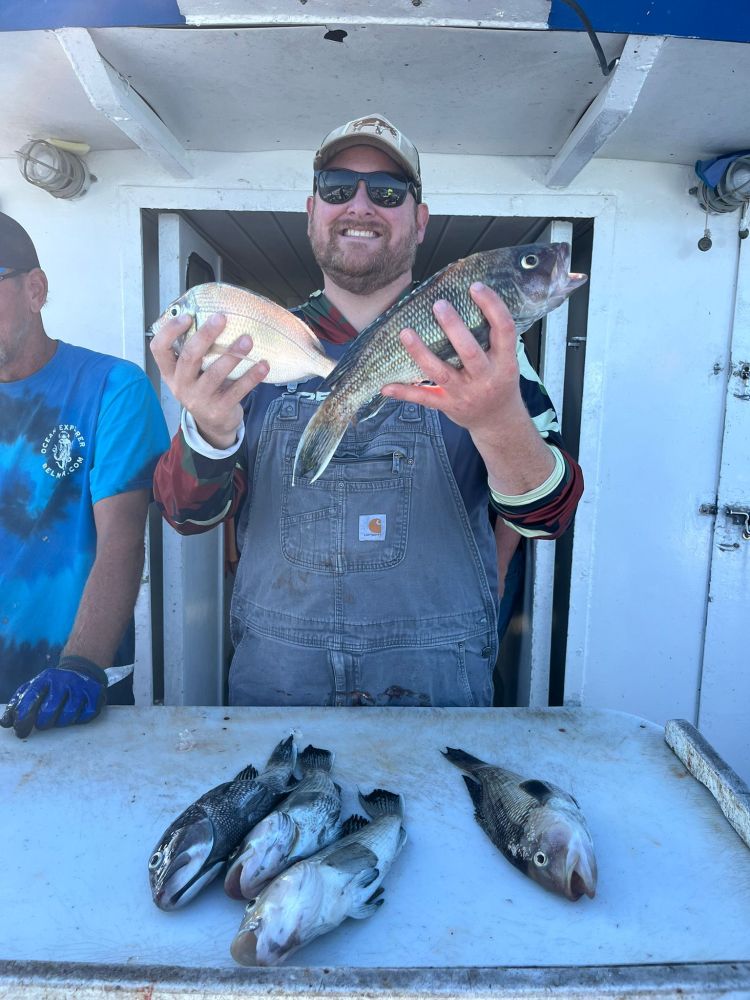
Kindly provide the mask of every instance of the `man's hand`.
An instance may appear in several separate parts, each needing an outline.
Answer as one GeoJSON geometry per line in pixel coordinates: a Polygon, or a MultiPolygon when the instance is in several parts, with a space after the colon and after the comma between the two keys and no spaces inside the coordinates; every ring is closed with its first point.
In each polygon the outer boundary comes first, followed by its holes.
{"type": "Polygon", "coordinates": [[[470,289],[470,294],[489,323],[489,349],[485,353],[451,304],[442,299],[434,304],[433,311],[438,323],[453,346],[462,364],[458,369],[440,359],[423,343],[414,330],[406,329],[401,333],[401,342],[433,386],[390,384],[384,387],[382,394],[440,410],[452,421],[468,430],[487,467],[490,486],[500,493],[519,496],[539,486],[550,476],[555,464],[552,454],[532,422],[520,393],[515,324],[503,300],[491,288],[476,282],[470,289]]]}
{"type": "Polygon", "coordinates": [[[444,333],[453,346],[462,364],[458,369],[438,358],[420,339],[414,330],[409,329],[402,331],[401,340],[408,352],[434,386],[409,386],[392,384],[386,387],[385,394],[441,410],[455,423],[474,433],[496,428],[501,412],[519,407],[525,412],[519,390],[519,371],[516,353],[517,337],[514,322],[503,300],[487,286],[476,284],[470,290],[472,296],[490,324],[489,350],[485,352],[449,302],[441,299],[434,304],[433,312],[444,333]]]}
{"type": "Polygon", "coordinates": [[[104,670],[85,658],[76,656],[64,656],[58,666],[45,669],[31,680],[21,685],[9,701],[0,723],[3,728],[14,728],[16,736],[20,738],[28,737],[35,725],[39,730],[89,722],[99,714],[106,703],[107,676],[104,670]]]}
{"type": "Polygon", "coordinates": [[[258,362],[237,380],[227,378],[239,360],[243,359],[252,348],[252,339],[247,336],[239,337],[226,354],[214,362],[205,372],[201,371],[202,359],[226,325],[226,317],[221,314],[213,314],[185,343],[178,358],[172,348],[173,342],[190,328],[190,316],[181,316],[167,322],[151,341],[151,350],[165,382],[175,397],[194,418],[201,436],[211,445],[221,449],[230,447],[235,443],[237,426],[243,421],[242,399],[264,379],[270,368],[265,361],[258,362]]]}

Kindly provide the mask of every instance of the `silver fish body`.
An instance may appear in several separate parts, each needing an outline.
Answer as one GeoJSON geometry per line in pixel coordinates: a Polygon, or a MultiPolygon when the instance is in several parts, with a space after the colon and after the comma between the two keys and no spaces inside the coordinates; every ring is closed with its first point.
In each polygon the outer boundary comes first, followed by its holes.
{"type": "Polygon", "coordinates": [[[178,356],[186,343],[212,314],[220,313],[226,316],[226,326],[204,357],[201,366],[204,371],[231,348],[232,344],[242,335],[249,335],[254,343],[250,352],[243,357],[238,357],[238,363],[228,375],[229,379],[237,379],[259,361],[266,360],[271,368],[264,381],[278,385],[305,381],[314,376],[325,377],[334,368],[334,361],[327,357],[319,340],[304,321],[273,301],[232,284],[221,282],[212,282],[194,286],[167,307],[150,329],[156,334],[166,322],[179,316],[188,315],[193,319],[190,328],[173,342],[173,349],[178,356]]]}
{"type": "Polygon", "coordinates": [[[475,807],[475,816],[480,826],[509,861],[544,888],[576,902],[583,894],[594,897],[597,883],[597,867],[593,844],[585,819],[576,800],[565,791],[546,781],[527,779],[503,768],[488,764],[462,750],[448,747],[443,753],[449,761],[465,772],[464,779],[475,807]]]}
{"type": "Polygon", "coordinates": [[[484,350],[489,348],[489,324],[469,293],[470,284],[480,280],[503,298],[513,318],[519,335],[540,318],[563,303],[569,295],[587,280],[587,275],[569,273],[570,247],[567,243],[525,245],[480,252],[449,265],[424,282],[379,317],[357,336],[319,388],[320,392],[330,391],[305,428],[295,455],[294,478],[309,476],[313,483],[326,468],[350,422],[364,420],[374,415],[386,401],[380,390],[388,383],[419,383],[426,377],[400,342],[399,334],[405,327],[414,328],[431,352],[455,367],[461,367],[455,350],[435,318],[432,308],[437,299],[446,299],[451,303],[484,350]]]}
{"type": "Polygon", "coordinates": [[[279,806],[249,832],[231,860],[224,882],[226,893],[236,899],[254,899],[262,888],[285,869],[325,847],[340,835],[341,788],[329,777],[334,755],[330,751],[318,749],[310,745],[300,754],[298,759],[303,775],[301,780],[279,806]]]}
{"type": "Polygon", "coordinates": [[[382,882],[406,840],[406,833],[403,827],[403,802],[399,795],[378,788],[368,796],[359,795],[361,804],[373,818],[369,824],[359,816],[346,821],[355,829],[308,859],[298,862],[275,879],[247,907],[240,927],[231,945],[231,954],[239,964],[267,966],[281,962],[300,947],[340,925],[348,917],[363,919],[372,915],[383,902],[382,882]]]}
{"type": "Polygon", "coordinates": [[[282,798],[295,765],[296,749],[291,735],[275,747],[263,772],[259,774],[251,765],[241,771],[232,781],[223,783],[209,790],[186,809],[166,830],[151,854],[148,865],[151,890],[154,903],[163,910],[171,910],[188,902],[222,870],[229,856],[251,827],[260,821],[282,798]]]}

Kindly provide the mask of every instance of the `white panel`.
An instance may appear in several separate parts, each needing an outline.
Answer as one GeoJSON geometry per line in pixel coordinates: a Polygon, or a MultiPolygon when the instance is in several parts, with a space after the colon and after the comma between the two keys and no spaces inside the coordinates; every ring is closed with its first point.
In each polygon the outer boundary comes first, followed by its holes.
{"type": "Polygon", "coordinates": [[[726,513],[726,509],[750,511],[750,462],[748,458],[748,438],[750,434],[750,247],[742,241],[740,254],[734,317],[718,495],[718,512],[714,530],[703,667],[698,718],[698,728],[745,781],[750,783],[750,653],[748,643],[748,620],[750,613],[750,536],[748,524],[726,513]]]}
{"type": "MultiPolygon", "coordinates": [[[[189,537],[182,536],[165,524],[163,529],[164,637],[165,703],[175,705],[214,705],[222,703],[224,646],[223,639],[223,527],[189,537]]],[[[179,215],[166,213],[159,216],[160,297],[162,306],[166,306],[184,291],[187,260],[191,251],[195,251],[214,268],[217,280],[221,279],[221,258],[179,215]]],[[[179,428],[180,406],[166,386],[162,384],[162,405],[171,435],[179,428]]]]}
{"type": "Polygon", "coordinates": [[[565,188],[633,112],[641,90],[664,42],[664,38],[634,35],[629,37],[618,63],[595,100],[587,109],[553,160],[546,177],[548,187],[565,188]]]}
{"type": "Polygon", "coordinates": [[[140,96],[125,77],[101,58],[89,32],[84,28],[63,28],[54,32],[92,105],[170,173],[179,178],[192,176],[186,153],[156,113],[140,96]]]}
{"type": "Polygon", "coordinates": [[[473,0],[469,3],[455,0],[431,0],[424,4],[408,0],[318,0],[308,9],[297,0],[269,0],[261,5],[255,0],[178,0],[178,6],[188,23],[196,25],[301,24],[376,24],[391,23],[429,26],[449,24],[474,27],[487,26],[497,27],[546,29],[551,0],[508,0],[501,8],[492,0],[473,0]]]}
{"type": "MultiPolygon", "coordinates": [[[[552,627],[555,553],[556,542],[531,540],[526,542],[526,562],[524,608],[524,621],[530,626],[525,628],[521,648],[518,683],[518,704],[545,708],[549,703],[550,655],[552,627]]],[[[539,375],[547,390],[561,424],[567,339],[568,305],[567,301],[542,320],[541,356],[539,375]]],[[[572,242],[573,227],[571,222],[552,221],[537,242],[572,242]]]]}

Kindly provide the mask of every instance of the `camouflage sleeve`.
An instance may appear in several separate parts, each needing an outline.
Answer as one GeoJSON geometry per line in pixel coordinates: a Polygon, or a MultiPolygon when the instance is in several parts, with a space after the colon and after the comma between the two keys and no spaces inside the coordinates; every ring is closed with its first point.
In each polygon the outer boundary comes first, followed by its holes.
{"type": "Polygon", "coordinates": [[[191,449],[181,428],[174,437],[169,450],[161,456],[154,474],[154,498],[166,521],[181,534],[186,535],[201,533],[230,518],[235,514],[247,490],[247,474],[243,464],[245,452],[243,447],[235,454],[222,459],[208,458],[191,449]]]}
{"type": "Polygon", "coordinates": [[[553,452],[556,464],[550,476],[539,488],[521,496],[509,497],[490,491],[490,505],[510,527],[527,537],[554,539],[563,534],[572,521],[584,487],[582,470],[574,458],[566,451],[555,409],[536,372],[527,359],[522,341],[519,337],[518,357],[520,372],[520,386],[522,397],[534,424],[553,452]]]}
{"type": "Polygon", "coordinates": [[[561,442],[559,435],[549,435],[547,439],[556,460],[555,468],[547,481],[537,489],[521,496],[509,497],[490,491],[490,504],[507,525],[525,537],[555,539],[564,533],[572,522],[578,503],[583,491],[583,475],[577,462],[560,447],[551,441],[550,436],[561,442]]]}

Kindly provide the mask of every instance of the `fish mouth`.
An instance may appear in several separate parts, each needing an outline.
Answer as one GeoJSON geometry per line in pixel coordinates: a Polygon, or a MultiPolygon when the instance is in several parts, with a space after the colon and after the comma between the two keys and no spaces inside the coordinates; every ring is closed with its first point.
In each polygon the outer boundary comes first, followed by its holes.
{"type": "Polygon", "coordinates": [[[238,964],[246,966],[256,966],[260,964],[258,960],[258,937],[255,930],[244,930],[240,929],[234,938],[230,946],[230,952],[233,958],[238,964]]]}
{"type": "Polygon", "coordinates": [[[571,252],[570,244],[563,242],[555,245],[555,262],[552,270],[548,304],[551,310],[558,307],[589,279],[587,274],[569,271],[571,252]]]}
{"type": "Polygon", "coordinates": [[[165,849],[162,867],[152,872],[152,893],[155,904],[162,910],[172,910],[182,905],[195,896],[200,889],[217,874],[223,862],[209,863],[214,841],[213,827],[208,817],[177,833],[165,849]]]}
{"type": "Polygon", "coordinates": [[[566,897],[572,901],[578,901],[584,894],[593,899],[596,891],[597,871],[595,860],[585,855],[574,855],[569,861],[565,890],[566,897]]]}

